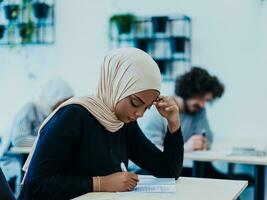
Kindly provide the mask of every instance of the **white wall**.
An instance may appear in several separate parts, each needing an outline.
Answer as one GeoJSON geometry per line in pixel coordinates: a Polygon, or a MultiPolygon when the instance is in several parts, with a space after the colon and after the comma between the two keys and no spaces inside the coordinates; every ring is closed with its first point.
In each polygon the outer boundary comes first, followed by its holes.
{"type": "Polygon", "coordinates": [[[212,127],[216,135],[215,140],[241,139],[245,141],[261,139],[267,134],[266,122],[267,102],[266,98],[267,82],[265,78],[267,62],[267,2],[259,0],[226,0],[222,1],[206,0],[199,1],[189,0],[145,0],[116,0],[110,1],[100,0],[96,1],[80,0],[75,1],[67,0],[57,0],[56,11],[56,44],[52,46],[38,46],[10,49],[6,47],[0,47],[0,89],[1,95],[0,114],[0,130],[4,128],[11,117],[21,104],[33,96],[42,82],[53,76],[59,76],[65,78],[74,88],[78,95],[84,95],[93,92],[96,85],[102,57],[108,49],[107,27],[108,17],[117,11],[132,12],[138,15],[150,15],[183,13],[193,17],[193,64],[205,66],[210,72],[219,76],[226,86],[226,92],[223,98],[214,104],[209,111],[209,115],[212,127]],[[35,79],[29,78],[29,74],[34,74],[35,79]]]}
{"type": "Polygon", "coordinates": [[[32,98],[42,83],[50,77],[59,76],[65,78],[73,87],[78,95],[85,95],[93,92],[97,82],[99,70],[103,55],[108,49],[108,31],[107,27],[108,17],[117,11],[132,12],[138,15],[149,15],[182,13],[191,16],[193,21],[193,64],[205,66],[210,72],[219,76],[226,86],[226,92],[223,98],[214,104],[209,111],[211,125],[216,135],[214,141],[239,140],[253,142],[259,141],[267,143],[265,136],[267,132],[267,119],[265,115],[267,111],[267,80],[265,76],[267,72],[267,2],[260,0],[204,0],[200,1],[192,0],[96,0],[57,0],[56,11],[56,44],[52,46],[37,46],[10,49],[6,47],[0,47],[0,91],[1,95],[0,110],[0,132],[6,127],[10,118],[24,102],[32,98]],[[29,74],[33,74],[35,78],[29,78],[29,74]]]}
{"type": "Polygon", "coordinates": [[[215,140],[232,140],[237,138],[246,141],[259,140],[267,143],[267,140],[261,140],[267,133],[267,118],[264,113],[267,113],[267,79],[264,77],[267,72],[267,2],[259,0],[226,0],[222,1],[206,0],[199,1],[189,0],[172,0],[162,1],[158,0],[136,1],[117,0],[117,4],[122,10],[131,11],[138,14],[148,15],[178,13],[183,13],[192,17],[193,23],[193,64],[205,66],[210,72],[219,76],[226,86],[226,92],[222,99],[214,104],[209,111],[210,121],[213,129],[216,134],[215,140]]]}
{"type": "Polygon", "coordinates": [[[96,87],[99,71],[103,55],[108,51],[108,40],[107,36],[108,24],[107,18],[112,14],[112,3],[104,0],[93,1],[81,0],[77,1],[65,0],[56,0],[56,44],[52,46],[44,46],[16,47],[11,49],[7,47],[0,47],[0,88],[1,96],[0,111],[1,115],[0,120],[0,132],[6,127],[10,118],[19,108],[24,102],[32,98],[41,84],[51,77],[62,77],[69,82],[74,89],[77,95],[85,95],[93,92],[96,87]],[[29,77],[32,73],[35,77],[34,79],[29,77]]]}

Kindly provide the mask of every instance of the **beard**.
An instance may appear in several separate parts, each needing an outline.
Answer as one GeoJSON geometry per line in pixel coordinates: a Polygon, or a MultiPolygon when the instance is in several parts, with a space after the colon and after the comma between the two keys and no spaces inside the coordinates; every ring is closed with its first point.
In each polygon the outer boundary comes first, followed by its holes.
{"type": "Polygon", "coordinates": [[[193,105],[195,109],[193,110],[195,111],[190,110],[189,106],[188,105],[186,100],[184,100],[185,104],[184,102],[184,110],[186,114],[193,116],[197,114],[201,109],[202,108],[198,105],[197,104],[193,105]]]}

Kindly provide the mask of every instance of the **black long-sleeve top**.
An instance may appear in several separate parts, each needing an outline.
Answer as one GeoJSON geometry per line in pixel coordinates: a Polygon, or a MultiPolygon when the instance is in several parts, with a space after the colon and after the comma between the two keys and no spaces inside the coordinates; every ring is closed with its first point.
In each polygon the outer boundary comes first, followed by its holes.
{"type": "Polygon", "coordinates": [[[123,161],[127,166],[129,158],[138,165],[158,177],[172,177],[177,179],[181,172],[183,160],[183,140],[180,128],[177,132],[172,134],[167,132],[164,142],[164,150],[163,152],[156,148],[144,135],[136,122],[126,124],[120,129],[114,133],[110,132],[101,125],[92,114],[83,107],[79,105],[69,105],[60,109],[50,120],[41,131],[40,137],[30,165],[28,171],[19,199],[70,199],[81,195],[93,191],[93,176],[104,176],[121,171],[120,164],[123,161]]]}

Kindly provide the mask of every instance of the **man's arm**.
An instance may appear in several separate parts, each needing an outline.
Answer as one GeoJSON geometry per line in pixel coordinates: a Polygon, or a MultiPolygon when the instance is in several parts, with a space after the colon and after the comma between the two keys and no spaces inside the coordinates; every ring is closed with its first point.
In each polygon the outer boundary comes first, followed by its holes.
{"type": "Polygon", "coordinates": [[[210,130],[209,122],[207,116],[206,110],[204,109],[196,116],[195,123],[196,124],[194,130],[195,134],[200,135],[203,133],[205,133],[205,136],[207,140],[207,148],[209,149],[211,147],[213,140],[213,133],[211,129],[210,130]]]}

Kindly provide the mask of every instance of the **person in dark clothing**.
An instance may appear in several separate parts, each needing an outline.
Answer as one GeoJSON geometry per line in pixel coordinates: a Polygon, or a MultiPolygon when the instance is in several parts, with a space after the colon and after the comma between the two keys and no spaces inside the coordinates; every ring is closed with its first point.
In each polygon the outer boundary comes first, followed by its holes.
{"type": "Polygon", "coordinates": [[[70,199],[91,192],[120,192],[133,190],[137,184],[139,178],[136,174],[122,171],[120,166],[123,162],[127,167],[129,158],[137,164],[155,176],[178,178],[181,172],[183,160],[183,140],[180,127],[178,108],[173,98],[160,96],[160,74],[158,66],[148,54],[136,48],[120,48],[112,51],[105,56],[101,71],[97,94],[93,96],[78,98],[73,98],[62,104],[45,120],[41,127],[33,149],[24,166],[25,174],[22,190],[19,199],[70,199]],[[164,141],[164,148],[163,152],[146,138],[137,124],[136,119],[142,116],[146,109],[154,104],[161,115],[168,120],[168,129],[164,141]]]}

